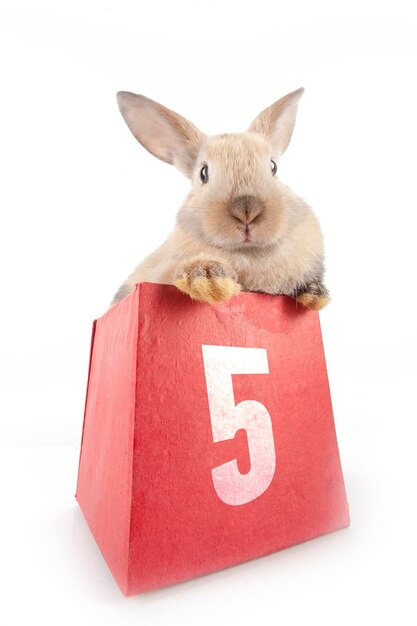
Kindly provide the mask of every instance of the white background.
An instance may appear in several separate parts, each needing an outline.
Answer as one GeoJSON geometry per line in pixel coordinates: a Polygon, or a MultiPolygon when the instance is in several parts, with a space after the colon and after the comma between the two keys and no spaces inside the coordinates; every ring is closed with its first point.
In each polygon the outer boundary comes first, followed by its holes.
{"type": "Polygon", "coordinates": [[[244,624],[413,624],[417,618],[414,604],[416,544],[416,286],[416,197],[417,25],[412,2],[328,1],[187,1],[129,2],[116,1],[0,2],[0,123],[1,411],[0,620],[2,624],[244,624]],[[74,501],[92,319],[104,313],[115,290],[140,259],[159,245],[172,228],[177,207],[188,190],[188,181],[171,167],[154,159],[134,141],[117,110],[115,92],[122,89],[143,93],[190,118],[208,134],[245,129],[259,111],[299,85],[306,87],[293,140],[280,165],[280,176],[313,206],[322,224],[327,250],[327,281],[334,301],[321,315],[338,438],[352,518],[352,528],[207,577],[130,599],[121,597],[74,501]]]}

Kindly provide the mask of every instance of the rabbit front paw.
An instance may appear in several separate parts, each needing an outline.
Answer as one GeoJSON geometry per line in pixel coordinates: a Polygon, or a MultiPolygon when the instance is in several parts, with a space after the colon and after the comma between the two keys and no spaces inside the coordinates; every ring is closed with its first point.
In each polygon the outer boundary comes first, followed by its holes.
{"type": "Polygon", "coordinates": [[[319,311],[329,304],[330,300],[329,293],[327,289],[321,281],[317,280],[306,285],[303,291],[295,296],[296,301],[306,307],[312,310],[319,311]]]}
{"type": "Polygon", "coordinates": [[[217,261],[206,260],[199,258],[188,262],[179,269],[175,278],[175,284],[178,289],[187,294],[193,299],[213,304],[215,304],[229,299],[240,292],[241,287],[237,281],[237,273],[229,266],[217,261]]]}

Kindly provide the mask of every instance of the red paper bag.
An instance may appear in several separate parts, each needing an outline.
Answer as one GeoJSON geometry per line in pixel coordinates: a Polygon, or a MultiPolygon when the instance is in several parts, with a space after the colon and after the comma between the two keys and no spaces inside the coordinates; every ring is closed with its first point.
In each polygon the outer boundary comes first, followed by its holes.
{"type": "Polygon", "coordinates": [[[172,286],[142,283],[126,298],[94,323],[89,376],[76,497],[95,539],[124,595],[131,595],[224,568],[348,526],[349,516],[336,438],[318,314],[297,305],[290,297],[243,293],[226,303],[215,306],[193,301],[172,286]]]}

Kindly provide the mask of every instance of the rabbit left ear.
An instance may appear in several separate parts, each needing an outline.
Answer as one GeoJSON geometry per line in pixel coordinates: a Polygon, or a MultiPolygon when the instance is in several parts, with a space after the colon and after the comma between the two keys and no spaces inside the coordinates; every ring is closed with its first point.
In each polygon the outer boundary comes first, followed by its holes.
{"type": "Polygon", "coordinates": [[[299,100],[304,92],[304,88],[300,88],[280,99],[260,113],[251,124],[248,131],[260,134],[271,143],[273,150],[272,156],[278,158],[284,153],[288,146],[294,129],[298,105],[299,100]]]}

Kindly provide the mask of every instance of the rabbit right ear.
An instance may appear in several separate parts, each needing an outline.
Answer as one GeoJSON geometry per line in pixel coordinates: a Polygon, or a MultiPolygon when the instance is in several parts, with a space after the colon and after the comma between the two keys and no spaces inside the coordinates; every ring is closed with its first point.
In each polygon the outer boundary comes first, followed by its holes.
{"type": "Polygon", "coordinates": [[[177,113],[142,95],[122,91],[117,93],[117,99],[120,110],[130,130],[137,140],[153,155],[166,162],[174,165],[190,179],[199,150],[205,136],[193,124],[177,113]]]}

